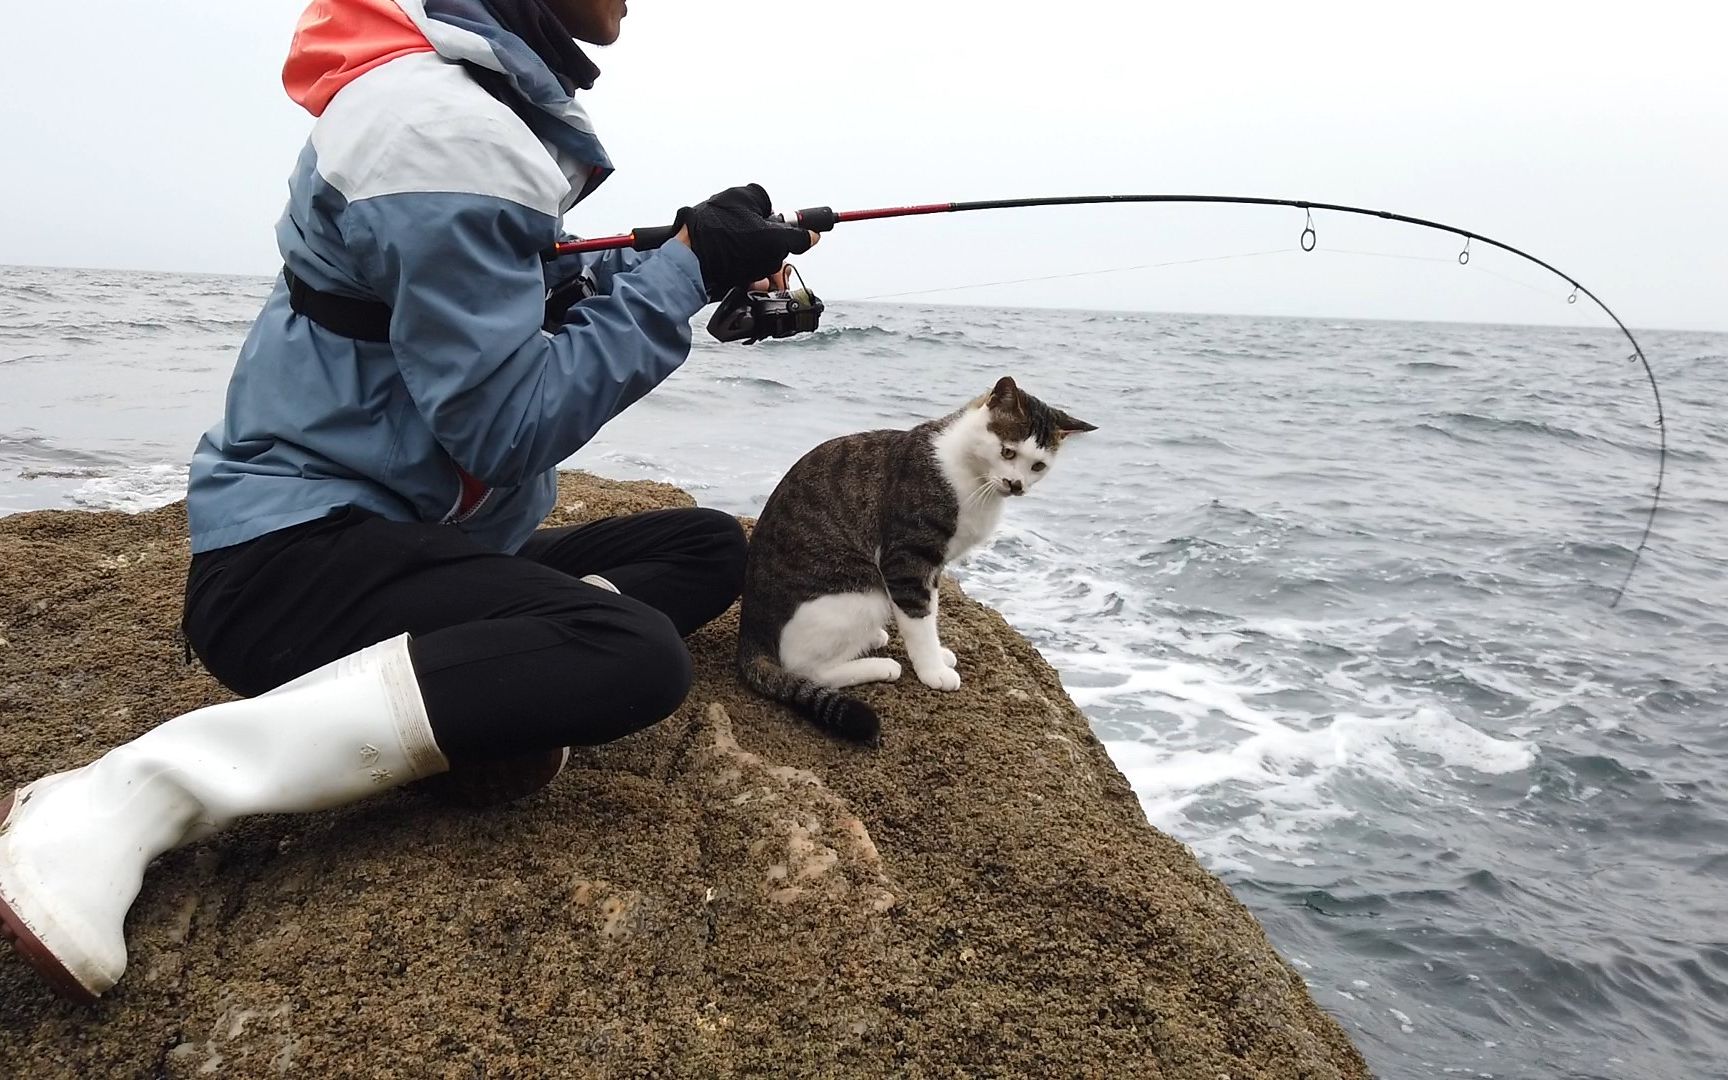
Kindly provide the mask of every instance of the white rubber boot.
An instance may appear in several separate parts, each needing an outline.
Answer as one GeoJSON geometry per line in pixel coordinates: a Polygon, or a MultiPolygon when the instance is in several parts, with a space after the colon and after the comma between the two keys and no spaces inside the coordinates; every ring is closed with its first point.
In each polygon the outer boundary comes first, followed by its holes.
{"type": "Polygon", "coordinates": [[[172,847],[210,835],[243,815],[329,809],[449,768],[435,743],[403,635],[342,658],[266,696],[215,705],[174,718],[81,768],[50,776],[25,786],[0,804],[0,931],[57,990],[77,1000],[92,1001],[119,980],[127,964],[123,924],[150,861],[172,847]]]}

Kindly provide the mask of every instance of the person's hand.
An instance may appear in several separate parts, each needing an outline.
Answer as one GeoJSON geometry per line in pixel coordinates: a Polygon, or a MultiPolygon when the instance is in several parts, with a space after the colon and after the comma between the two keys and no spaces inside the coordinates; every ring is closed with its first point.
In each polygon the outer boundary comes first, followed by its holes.
{"type": "MultiPolygon", "coordinates": [[[[774,291],[782,291],[787,289],[789,265],[783,264],[776,272],[769,276],[752,282],[749,287],[751,291],[761,292],[774,291]]],[[[691,246],[688,228],[684,227],[673,238],[687,247],[691,246]]],[[[812,231],[811,238],[812,248],[820,239],[820,235],[812,231]]]]}
{"type": "Polygon", "coordinates": [[[768,195],[760,185],[750,184],[725,190],[692,207],[681,208],[674,224],[679,228],[675,238],[687,244],[697,256],[709,299],[718,300],[734,286],[757,286],[763,279],[778,275],[783,281],[783,266],[786,255],[803,253],[820,240],[818,233],[768,219],[773,207],[768,195]]]}

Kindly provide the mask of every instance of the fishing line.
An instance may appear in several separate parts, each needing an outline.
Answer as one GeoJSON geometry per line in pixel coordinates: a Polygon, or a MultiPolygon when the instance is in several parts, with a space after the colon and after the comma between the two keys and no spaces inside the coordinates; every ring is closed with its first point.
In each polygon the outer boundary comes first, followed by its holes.
{"type": "MultiPolygon", "coordinates": [[[[1451,258],[1343,248],[1324,248],[1319,251],[1323,254],[1341,254],[1441,264],[1451,264],[1456,261],[1451,258]]],[[[1546,297],[1553,295],[1542,287],[1480,265],[1466,262],[1460,265],[1470,265],[1473,271],[1486,274],[1546,297]]]]}
{"type": "MultiPolygon", "coordinates": [[[[1618,606],[1647,546],[1655,522],[1665,476],[1667,452],[1665,413],[1654,371],[1632,332],[1604,301],[1572,277],[1551,264],[1513,246],[1472,231],[1439,222],[1381,210],[1314,201],[1227,195],[1120,194],[1106,195],[1056,196],[908,205],[838,212],[829,207],[816,207],[780,215],[776,219],[817,232],[828,232],[841,223],[950,213],[1042,207],[1119,204],[1212,204],[1287,207],[1303,210],[1305,223],[1297,242],[1304,253],[1319,248],[1319,236],[1313,215],[1316,210],[1395,221],[1455,235],[1465,241],[1455,260],[1462,266],[1470,266],[1472,243],[1499,249],[1547,270],[1573,287],[1566,303],[1575,304],[1581,294],[1589,299],[1611,319],[1632,346],[1630,358],[1641,365],[1653,395],[1659,439],[1658,471],[1645,524],[1626,573],[1609,606],[1618,606]]],[[[815,328],[821,303],[806,289],[798,299],[784,290],[773,294],[746,293],[722,302],[722,310],[733,304],[733,339],[785,336],[815,328]],[[770,329],[764,332],[750,317],[759,312],[770,329]]],[[[547,253],[551,256],[624,248],[650,251],[674,237],[675,226],[654,226],[611,237],[560,242],[547,253]]]]}
{"type": "MultiPolygon", "coordinates": [[[[884,299],[909,297],[998,286],[1036,283],[1073,278],[1142,271],[1163,268],[1294,253],[1293,247],[1265,250],[1064,273],[868,295],[860,297],[846,297],[837,302],[869,302],[884,299]]],[[[1327,255],[1340,254],[1449,265],[1455,262],[1453,258],[1356,249],[1328,247],[1317,249],[1316,253],[1327,255]]],[[[1529,282],[1477,265],[1475,270],[1544,296],[1552,296],[1550,292],[1529,282]]]]}
{"type": "Polygon", "coordinates": [[[1289,249],[1272,249],[1268,250],[1177,260],[1155,263],[1066,273],[899,292],[851,298],[852,302],[866,302],[882,299],[924,295],[1004,285],[1020,284],[1137,271],[1264,256],[1290,254],[1289,249]]]}

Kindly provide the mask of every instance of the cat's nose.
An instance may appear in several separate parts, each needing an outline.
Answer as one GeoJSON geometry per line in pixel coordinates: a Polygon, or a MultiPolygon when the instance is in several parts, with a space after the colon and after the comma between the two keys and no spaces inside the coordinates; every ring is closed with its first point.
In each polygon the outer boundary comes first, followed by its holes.
{"type": "Polygon", "coordinates": [[[1022,495],[1024,492],[1024,486],[1022,481],[1017,479],[1008,481],[1010,493],[1014,495],[1022,495]]]}

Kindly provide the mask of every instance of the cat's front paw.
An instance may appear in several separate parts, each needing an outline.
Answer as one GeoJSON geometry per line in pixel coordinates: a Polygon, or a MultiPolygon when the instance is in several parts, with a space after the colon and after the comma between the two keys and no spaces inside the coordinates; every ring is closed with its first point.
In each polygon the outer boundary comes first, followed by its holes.
{"type": "Polygon", "coordinates": [[[890,636],[889,631],[885,628],[878,628],[876,634],[872,648],[877,649],[885,648],[890,642],[890,636]]]}
{"type": "Polygon", "coordinates": [[[939,652],[943,662],[947,667],[952,668],[957,667],[957,659],[955,654],[948,648],[942,647],[939,652]]]}
{"type": "Polygon", "coordinates": [[[916,669],[920,681],[930,688],[943,691],[953,691],[959,689],[962,681],[958,672],[953,667],[942,665],[933,665],[916,669]]]}

